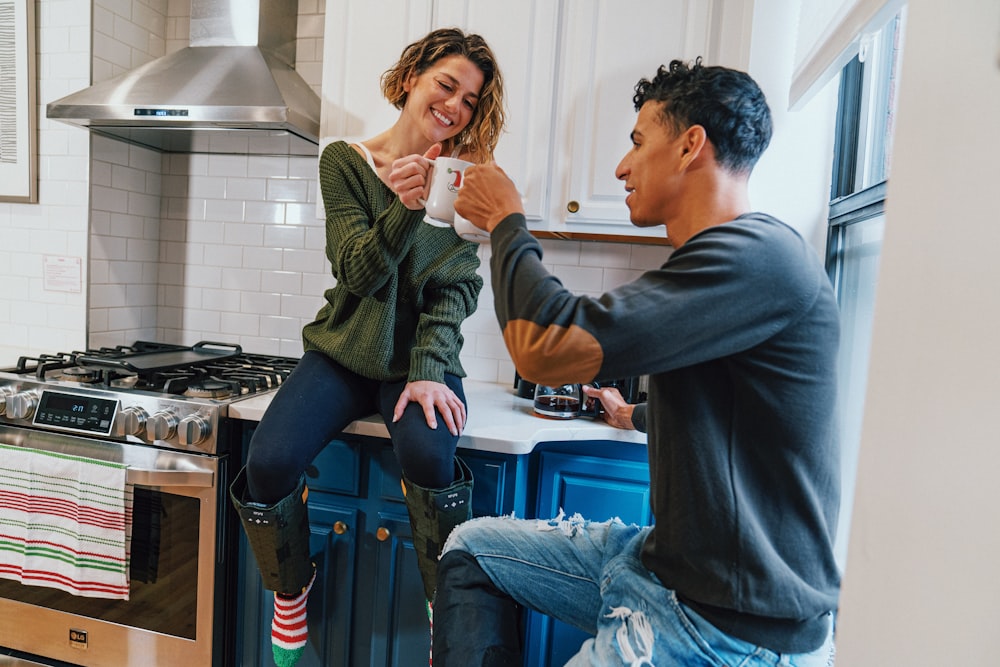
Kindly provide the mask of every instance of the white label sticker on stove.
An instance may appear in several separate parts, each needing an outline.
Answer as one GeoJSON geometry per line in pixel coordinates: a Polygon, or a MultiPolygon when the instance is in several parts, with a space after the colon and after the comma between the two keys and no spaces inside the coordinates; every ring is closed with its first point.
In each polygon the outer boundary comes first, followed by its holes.
{"type": "Polygon", "coordinates": [[[71,257],[44,255],[43,260],[43,288],[47,291],[73,292],[78,293],[82,291],[82,261],[80,257],[71,257]]]}

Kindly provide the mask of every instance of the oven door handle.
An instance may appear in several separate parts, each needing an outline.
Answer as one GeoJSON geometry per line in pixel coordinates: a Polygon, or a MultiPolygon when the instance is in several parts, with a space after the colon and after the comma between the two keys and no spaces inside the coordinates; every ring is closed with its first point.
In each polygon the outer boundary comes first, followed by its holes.
{"type": "Polygon", "coordinates": [[[126,482],[138,486],[161,487],[174,487],[179,486],[209,488],[214,485],[214,472],[210,470],[155,470],[128,468],[126,475],[126,482]]]}

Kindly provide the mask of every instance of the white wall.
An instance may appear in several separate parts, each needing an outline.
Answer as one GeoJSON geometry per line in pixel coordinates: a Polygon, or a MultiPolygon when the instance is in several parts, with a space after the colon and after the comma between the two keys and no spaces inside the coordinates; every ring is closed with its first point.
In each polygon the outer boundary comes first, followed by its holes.
{"type": "MultiPolygon", "coordinates": [[[[4,305],[10,290],[0,291],[0,334],[6,334],[16,314],[19,336],[0,335],[12,358],[29,347],[39,352],[131,343],[140,337],[187,344],[206,339],[238,342],[250,351],[292,355],[301,354],[300,329],[321,307],[323,290],[333,283],[324,252],[323,224],[316,216],[317,181],[315,159],[166,155],[89,135],[83,130],[44,119],[44,103],[88,84],[85,66],[76,81],[40,95],[42,123],[72,140],[84,157],[75,162],[54,161],[53,167],[72,179],[72,188],[42,173],[43,198],[58,192],[63,205],[60,224],[71,219],[79,238],[56,238],[66,251],[82,259],[86,289],[73,296],[78,310],[74,317],[50,316],[45,308],[55,297],[36,288],[13,309],[4,305]],[[40,322],[31,335],[20,322],[40,322]]],[[[831,102],[821,97],[802,112],[786,112],[797,0],[757,0],[750,70],[767,94],[775,115],[776,134],[752,179],[751,194],[755,207],[775,213],[797,228],[822,251],[830,159],[831,102]]],[[[94,0],[93,27],[102,37],[93,44],[94,81],[101,81],[188,43],[189,0],[94,0]]],[[[670,250],[656,246],[545,241],[545,262],[571,290],[598,295],[664,262],[670,250]]],[[[498,331],[488,286],[475,313],[462,327],[466,340],[461,359],[472,379],[510,383],[515,373],[498,331]]],[[[325,1],[300,0],[296,68],[317,92],[321,86],[325,1]]],[[[81,51],[69,56],[77,70],[90,56],[90,3],[83,0],[38,0],[40,15],[70,20],[73,12],[81,51]]],[[[24,285],[41,271],[42,254],[26,236],[16,236],[10,273],[0,261],[0,279],[24,285]]],[[[17,213],[35,221],[41,208],[21,204],[17,213]]],[[[489,247],[481,249],[482,274],[489,285],[489,247]]],[[[42,91],[52,90],[53,68],[42,71],[42,91]]],[[[60,38],[51,49],[75,42],[60,38]]],[[[5,223],[0,204],[0,232],[5,223]]]]}
{"type": "Polygon", "coordinates": [[[86,259],[88,212],[88,136],[68,126],[45,118],[45,103],[88,85],[90,72],[91,26],[90,3],[85,0],[43,0],[33,4],[36,11],[36,40],[38,83],[37,103],[39,198],[38,204],[0,204],[0,364],[13,364],[19,355],[84,348],[87,313],[85,288],[63,291],[49,288],[44,281],[43,267],[47,256],[63,258],[80,264],[80,283],[85,286],[87,275],[86,259]]]}
{"type": "Polygon", "coordinates": [[[874,331],[851,544],[841,606],[838,665],[856,667],[896,665],[938,667],[945,665],[984,666],[997,664],[997,628],[1000,623],[1000,483],[1000,441],[996,417],[1000,399],[1000,267],[1000,216],[997,212],[1000,141],[1000,4],[995,0],[910,0],[903,47],[899,104],[887,204],[887,221],[877,296],[874,331]]]}

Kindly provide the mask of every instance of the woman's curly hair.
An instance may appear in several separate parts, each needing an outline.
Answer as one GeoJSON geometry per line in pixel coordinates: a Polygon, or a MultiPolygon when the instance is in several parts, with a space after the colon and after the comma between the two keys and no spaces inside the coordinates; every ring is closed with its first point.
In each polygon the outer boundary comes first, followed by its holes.
{"type": "Polygon", "coordinates": [[[382,75],[381,86],[384,97],[397,108],[402,109],[408,97],[403,85],[412,76],[421,74],[442,58],[454,55],[464,56],[480,69],[484,78],[478,101],[469,123],[460,133],[445,143],[442,154],[449,153],[457,146],[470,153],[475,161],[481,163],[491,160],[505,124],[503,83],[501,73],[492,50],[483,38],[476,34],[467,34],[456,28],[443,28],[431,32],[423,38],[406,47],[397,63],[382,75]]]}

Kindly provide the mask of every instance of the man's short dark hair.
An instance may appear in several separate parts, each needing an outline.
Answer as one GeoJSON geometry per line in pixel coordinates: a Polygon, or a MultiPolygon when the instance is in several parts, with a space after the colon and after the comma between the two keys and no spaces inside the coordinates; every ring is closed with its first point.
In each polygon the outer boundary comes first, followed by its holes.
{"type": "Polygon", "coordinates": [[[764,94],[750,76],[743,72],[719,66],[703,66],[699,57],[692,66],[680,60],[672,60],[668,67],[660,65],[653,80],[641,79],[635,87],[634,103],[636,111],[649,101],[662,103],[663,121],[678,133],[694,125],[702,126],[714,148],[716,161],[723,168],[734,173],[749,173],[769,143],[772,133],[771,115],[764,94]]]}

